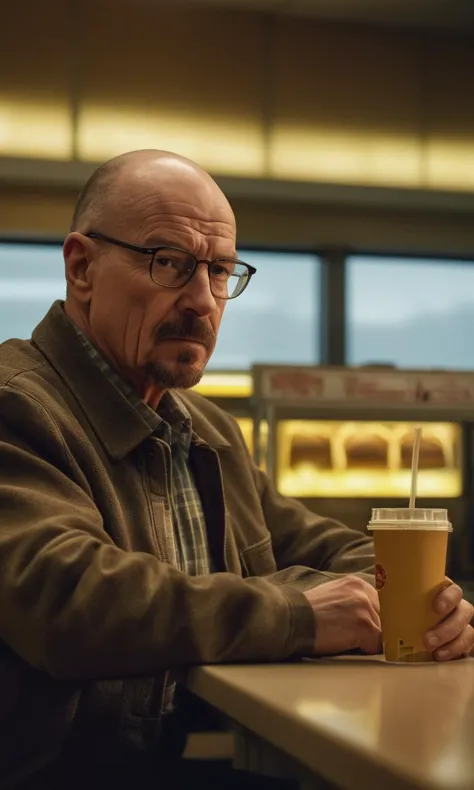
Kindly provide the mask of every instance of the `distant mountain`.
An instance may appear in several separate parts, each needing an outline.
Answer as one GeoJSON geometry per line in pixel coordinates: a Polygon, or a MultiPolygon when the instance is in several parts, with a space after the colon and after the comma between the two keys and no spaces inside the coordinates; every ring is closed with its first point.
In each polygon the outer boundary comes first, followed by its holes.
{"type": "MultiPolygon", "coordinates": [[[[474,307],[467,303],[442,313],[426,312],[413,319],[391,324],[355,324],[349,338],[349,361],[354,364],[373,362],[387,362],[403,367],[424,368],[435,367],[457,369],[474,369],[474,307]]],[[[275,308],[254,306],[250,309],[235,311],[231,302],[225,310],[215,354],[209,366],[214,369],[245,369],[255,362],[309,364],[318,358],[319,328],[315,315],[314,323],[305,315],[299,315],[296,308],[294,313],[281,314],[275,308]]],[[[27,338],[49,308],[51,302],[38,301],[0,300],[0,342],[10,337],[27,338]]]]}
{"type": "MultiPolygon", "coordinates": [[[[31,335],[33,329],[44,316],[51,305],[51,301],[44,305],[41,301],[11,301],[9,302],[0,300],[0,342],[13,337],[23,339],[28,339],[31,335]]],[[[61,298],[60,294],[57,298],[61,298]]]]}
{"type": "Polygon", "coordinates": [[[247,368],[255,362],[312,364],[318,358],[319,327],[311,325],[306,316],[299,316],[296,312],[290,315],[280,314],[274,310],[257,308],[246,311],[244,316],[233,313],[231,302],[224,313],[216,349],[211,365],[214,369],[247,368]]]}
{"type": "Polygon", "coordinates": [[[358,364],[380,361],[393,363],[401,367],[445,367],[453,369],[474,369],[474,305],[466,303],[443,313],[427,312],[413,319],[391,325],[383,324],[356,324],[349,338],[349,362],[358,364]]]}

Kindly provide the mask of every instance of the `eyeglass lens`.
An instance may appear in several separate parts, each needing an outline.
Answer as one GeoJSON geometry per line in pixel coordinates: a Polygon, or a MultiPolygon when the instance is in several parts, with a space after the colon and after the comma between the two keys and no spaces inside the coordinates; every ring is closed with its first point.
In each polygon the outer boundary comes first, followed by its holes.
{"type": "MultiPolygon", "coordinates": [[[[196,262],[194,257],[187,252],[169,248],[158,250],[154,257],[151,270],[152,278],[156,283],[168,287],[178,287],[185,284],[190,278],[195,268],[196,262]]],[[[226,299],[235,298],[244,290],[249,278],[249,273],[247,268],[244,264],[231,260],[222,259],[214,262],[209,267],[209,274],[211,291],[215,297],[226,299]]]]}

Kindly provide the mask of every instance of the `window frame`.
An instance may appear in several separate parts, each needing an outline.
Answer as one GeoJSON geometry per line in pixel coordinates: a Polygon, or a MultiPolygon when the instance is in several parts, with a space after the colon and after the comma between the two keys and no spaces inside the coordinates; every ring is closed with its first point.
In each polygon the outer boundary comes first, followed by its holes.
{"type": "MultiPolygon", "coordinates": [[[[244,261],[247,253],[254,253],[270,254],[274,253],[283,254],[312,256],[319,261],[319,272],[314,279],[314,293],[316,305],[315,314],[315,321],[313,329],[314,346],[316,354],[314,365],[324,364],[323,353],[325,346],[325,330],[321,322],[323,298],[321,293],[322,282],[323,259],[321,253],[309,246],[287,245],[280,246],[270,245],[247,244],[243,242],[237,244],[237,251],[244,261]]],[[[54,235],[29,234],[12,234],[0,233],[0,249],[3,244],[34,246],[48,246],[62,248],[64,239],[54,235]]],[[[220,368],[212,367],[209,372],[219,372],[220,368]]]]}
{"type": "MultiPolygon", "coordinates": [[[[319,359],[314,361],[314,365],[349,365],[348,356],[349,317],[348,294],[348,274],[350,258],[355,256],[367,258],[392,260],[396,259],[430,263],[445,263],[449,261],[474,266],[474,255],[460,254],[436,251],[386,248],[382,249],[351,246],[273,245],[246,243],[245,239],[237,245],[245,261],[245,253],[279,253],[297,255],[301,254],[313,256],[319,260],[319,277],[315,276],[314,295],[316,302],[314,334],[316,354],[319,359]]],[[[0,233],[0,244],[38,245],[56,247],[62,247],[64,239],[54,234],[10,233],[0,233]]]]}
{"type": "MultiPolygon", "coordinates": [[[[472,257],[465,254],[458,254],[454,256],[452,252],[443,254],[438,251],[434,254],[428,251],[408,251],[386,250],[378,251],[374,249],[352,248],[346,251],[344,265],[344,275],[343,280],[344,294],[338,294],[345,304],[344,319],[345,352],[343,366],[356,366],[360,363],[351,363],[348,358],[350,325],[349,304],[349,269],[350,259],[355,257],[360,258],[383,260],[398,261],[407,265],[411,262],[446,265],[446,263],[470,265],[474,267],[474,251],[472,257]]],[[[333,362],[329,364],[340,364],[333,362]]]]}

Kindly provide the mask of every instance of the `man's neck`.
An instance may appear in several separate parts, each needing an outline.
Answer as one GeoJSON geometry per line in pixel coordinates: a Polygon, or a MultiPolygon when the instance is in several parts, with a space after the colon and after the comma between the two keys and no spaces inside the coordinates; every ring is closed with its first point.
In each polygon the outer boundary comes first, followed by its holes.
{"type": "Polygon", "coordinates": [[[118,365],[111,358],[96,341],[88,323],[80,311],[74,310],[66,299],[65,306],[65,314],[78,330],[84,334],[89,341],[117,374],[135,389],[150,408],[156,411],[161,400],[166,391],[160,388],[139,376],[129,375],[125,375],[118,365]]]}
{"type": "Polygon", "coordinates": [[[141,393],[144,401],[149,407],[156,411],[161,400],[161,399],[165,393],[165,391],[156,387],[155,385],[151,384],[146,387],[146,388],[143,394],[141,393]]]}

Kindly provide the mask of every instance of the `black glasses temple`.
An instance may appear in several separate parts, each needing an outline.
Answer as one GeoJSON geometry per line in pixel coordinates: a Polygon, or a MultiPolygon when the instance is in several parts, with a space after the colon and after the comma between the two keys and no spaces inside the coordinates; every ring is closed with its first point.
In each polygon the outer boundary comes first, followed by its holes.
{"type": "MultiPolygon", "coordinates": [[[[103,234],[95,232],[90,232],[83,235],[89,238],[103,241],[107,243],[113,244],[129,250],[153,256],[162,249],[167,249],[169,245],[164,245],[152,248],[146,248],[121,241],[103,234]]],[[[250,278],[257,272],[256,268],[241,261],[236,262],[241,263],[247,267],[250,278]]],[[[195,258],[196,264],[199,262],[195,258]]],[[[216,259],[217,263],[220,259],[216,259]]]]}
{"type": "Polygon", "coordinates": [[[107,243],[113,244],[129,250],[149,255],[154,255],[161,247],[151,248],[146,248],[128,243],[120,240],[115,239],[104,234],[93,232],[89,232],[91,233],[83,234],[87,237],[103,241],[107,243]]]}

